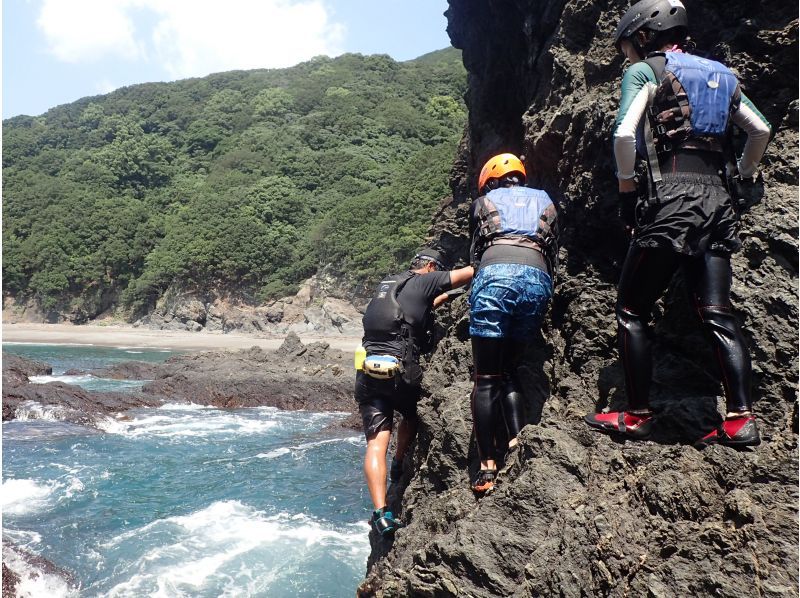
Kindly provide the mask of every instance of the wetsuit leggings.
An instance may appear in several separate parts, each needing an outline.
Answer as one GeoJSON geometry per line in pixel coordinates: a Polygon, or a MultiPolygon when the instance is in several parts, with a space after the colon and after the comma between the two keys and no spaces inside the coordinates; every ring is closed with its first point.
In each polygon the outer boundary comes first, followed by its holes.
{"type": "Polygon", "coordinates": [[[471,398],[471,405],[475,432],[480,459],[483,461],[495,459],[495,427],[498,417],[502,417],[505,423],[509,440],[516,437],[525,423],[524,418],[523,398],[516,386],[511,373],[518,357],[524,349],[524,344],[507,338],[490,338],[472,336],[472,346],[475,370],[475,382],[471,398]]]}
{"type": "Polygon", "coordinates": [[[652,374],[652,362],[649,320],[654,303],[663,294],[676,270],[682,268],[694,308],[703,326],[710,336],[714,355],[720,368],[728,412],[750,411],[751,407],[750,384],[752,363],[737,320],[731,309],[730,296],[732,275],[729,255],[719,252],[709,251],[697,256],[684,256],[666,249],[641,248],[631,245],[623,269],[619,285],[616,309],[619,351],[623,363],[629,409],[649,409],[649,392],[652,374]]]}

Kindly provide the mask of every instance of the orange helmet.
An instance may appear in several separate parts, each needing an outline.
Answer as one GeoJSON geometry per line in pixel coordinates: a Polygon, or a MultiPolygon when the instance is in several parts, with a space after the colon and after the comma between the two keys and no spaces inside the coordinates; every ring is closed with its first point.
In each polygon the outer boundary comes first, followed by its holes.
{"type": "Polygon", "coordinates": [[[523,183],[526,176],[526,172],[524,166],[518,157],[509,153],[504,153],[493,157],[487,161],[481,170],[478,182],[478,189],[480,193],[488,181],[496,178],[498,179],[510,173],[515,172],[521,174],[523,178],[523,183]]]}

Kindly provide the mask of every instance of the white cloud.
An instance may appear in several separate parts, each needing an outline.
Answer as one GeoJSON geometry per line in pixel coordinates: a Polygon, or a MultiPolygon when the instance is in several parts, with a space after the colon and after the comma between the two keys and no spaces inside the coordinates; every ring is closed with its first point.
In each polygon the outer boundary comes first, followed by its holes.
{"type": "Polygon", "coordinates": [[[54,55],[62,61],[81,62],[113,55],[126,59],[157,63],[173,77],[202,76],[212,72],[239,69],[286,67],[319,54],[339,55],[345,27],[332,21],[322,0],[44,0],[38,22],[54,55]]]}
{"type": "Polygon", "coordinates": [[[134,38],[133,24],[126,10],[130,3],[105,0],[44,0],[38,17],[37,24],[47,39],[49,50],[59,59],[65,62],[77,63],[110,55],[117,55],[130,60],[136,59],[141,52],[134,38]]]}
{"type": "Polygon", "coordinates": [[[152,8],[161,13],[161,19],[153,33],[153,43],[158,56],[170,73],[176,76],[194,76],[222,70],[285,67],[319,54],[338,54],[343,31],[342,26],[330,22],[325,6],[319,1],[290,2],[285,0],[175,0],[168,3],[154,3],[152,8]]]}

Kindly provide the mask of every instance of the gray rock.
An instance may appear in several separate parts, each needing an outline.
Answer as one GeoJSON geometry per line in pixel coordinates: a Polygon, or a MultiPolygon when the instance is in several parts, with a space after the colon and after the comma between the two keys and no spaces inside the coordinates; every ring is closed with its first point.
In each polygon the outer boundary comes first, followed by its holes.
{"type": "Polygon", "coordinates": [[[49,364],[36,360],[23,357],[10,353],[3,352],[2,357],[2,364],[3,386],[16,386],[28,383],[30,376],[45,375],[52,375],[52,368],[49,364]]]}

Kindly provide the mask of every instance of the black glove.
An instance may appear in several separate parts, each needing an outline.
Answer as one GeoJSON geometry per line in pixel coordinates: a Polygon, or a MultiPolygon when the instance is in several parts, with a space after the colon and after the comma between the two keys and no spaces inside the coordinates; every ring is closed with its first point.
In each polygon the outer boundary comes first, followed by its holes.
{"type": "Polygon", "coordinates": [[[743,178],[738,174],[733,179],[731,192],[735,208],[738,213],[744,213],[752,207],[760,202],[764,194],[763,179],[747,178],[743,178]]]}
{"type": "Polygon", "coordinates": [[[626,226],[632,229],[636,227],[636,220],[635,216],[636,212],[636,206],[639,198],[639,194],[637,190],[626,192],[619,192],[618,196],[619,200],[619,216],[626,226]]]}

